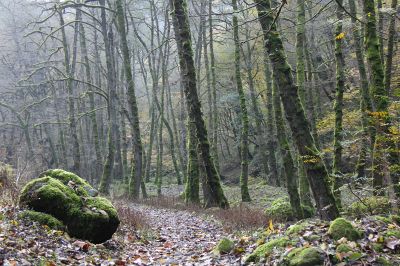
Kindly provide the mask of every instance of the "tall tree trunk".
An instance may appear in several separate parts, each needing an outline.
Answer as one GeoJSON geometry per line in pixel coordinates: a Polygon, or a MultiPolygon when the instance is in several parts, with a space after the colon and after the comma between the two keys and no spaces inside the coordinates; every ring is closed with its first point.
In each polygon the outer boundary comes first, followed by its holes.
{"type": "Polygon", "coordinates": [[[220,172],[219,160],[218,155],[218,118],[217,97],[216,74],[216,63],[214,49],[214,40],[213,27],[212,4],[213,0],[209,0],[208,11],[209,33],[210,57],[211,78],[212,92],[212,104],[213,122],[213,126],[211,134],[212,138],[212,147],[213,155],[216,167],[218,172],[220,172]]]}
{"type": "Polygon", "coordinates": [[[170,0],[171,5],[175,35],[178,48],[179,62],[184,91],[186,98],[188,113],[190,122],[194,124],[196,129],[196,136],[198,140],[198,149],[200,153],[200,157],[205,171],[204,183],[208,193],[205,194],[204,201],[205,207],[218,206],[222,208],[228,208],[229,204],[223,193],[219,175],[216,169],[210,153],[210,145],[208,141],[206,129],[201,110],[201,106],[196,89],[196,75],[194,66],[193,55],[191,44],[191,35],[187,10],[187,4],[185,0],[170,0]]]}
{"type": "Polygon", "coordinates": [[[60,25],[61,29],[64,54],[64,61],[66,71],[67,79],[68,106],[70,132],[72,140],[73,158],[73,165],[72,170],[79,174],[80,170],[80,160],[81,162],[80,154],[80,150],[77,129],[75,114],[74,93],[74,82],[76,55],[76,36],[78,29],[75,30],[74,38],[73,53],[73,59],[71,64],[69,49],[65,29],[65,25],[62,11],[59,10],[60,25]]]}
{"type": "Polygon", "coordinates": [[[366,178],[367,153],[371,146],[369,142],[370,137],[374,135],[367,113],[372,111],[371,101],[370,97],[369,90],[368,78],[366,68],[364,61],[364,55],[362,45],[362,40],[360,30],[360,25],[357,21],[356,16],[357,14],[355,0],[349,0],[349,10],[352,15],[351,19],[354,29],[353,33],[355,49],[356,56],[357,60],[357,64],[360,76],[360,91],[361,97],[360,102],[362,130],[362,141],[357,163],[356,170],[357,178],[366,178]]]}
{"type": "MultiPolygon", "coordinates": [[[[95,109],[94,88],[93,86],[89,86],[89,95],[90,119],[92,127],[93,142],[94,146],[95,154],[95,176],[99,175],[102,164],[102,160],[100,144],[98,132],[98,128],[95,109]]],[[[80,43],[81,51],[84,63],[86,78],[86,82],[92,85],[92,78],[90,64],[87,49],[85,30],[83,23],[80,23],[80,43]]],[[[81,16],[79,16],[78,20],[81,20],[81,16]]]]}
{"type": "Polygon", "coordinates": [[[249,152],[248,141],[249,124],[248,113],[246,103],[246,98],[244,93],[241,75],[240,43],[239,36],[238,19],[236,13],[238,11],[237,0],[232,0],[233,12],[233,31],[235,47],[235,71],[236,85],[239,97],[240,108],[241,128],[240,140],[241,160],[241,174],[240,178],[241,196],[243,202],[247,202],[251,201],[248,189],[248,156],[249,152]]]}
{"type": "Polygon", "coordinates": [[[388,112],[389,102],[389,96],[388,91],[384,86],[384,71],[380,51],[381,45],[377,32],[375,5],[374,0],[364,0],[364,13],[366,17],[365,37],[366,57],[371,70],[370,73],[371,77],[370,82],[370,91],[372,94],[373,110],[372,114],[376,129],[376,135],[373,154],[373,183],[376,194],[382,194],[382,189],[384,176],[389,174],[397,197],[400,197],[400,192],[399,179],[400,171],[397,170],[398,166],[399,152],[391,136],[390,128],[391,126],[391,120],[388,112]]]}
{"type": "MultiPolygon", "coordinates": [[[[277,135],[279,148],[281,153],[283,157],[283,163],[286,180],[287,189],[288,191],[290,204],[294,214],[296,218],[301,219],[303,218],[303,209],[302,211],[300,196],[298,190],[298,176],[296,172],[294,161],[292,154],[290,150],[288,139],[288,133],[285,128],[284,123],[284,118],[282,114],[282,110],[280,98],[277,84],[275,83],[268,89],[273,90],[273,96],[274,113],[277,129],[278,134],[277,135]]],[[[266,64],[266,70],[268,73],[269,79],[273,79],[269,69],[269,65],[266,64]]]]}
{"type": "Polygon", "coordinates": [[[290,66],[288,65],[282,41],[274,23],[275,19],[271,8],[271,4],[269,0],[256,0],[259,19],[264,34],[265,46],[270,58],[274,72],[275,79],[280,90],[280,95],[285,109],[286,117],[291,128],[296,145],[303,159],[306,168],[307,174],[317,206],[319,212],[322,219],[331,220],[339,216],[339,212],[333,195],[329,185],[328,178],[329,175],[323,163],[323,161],[316,149],[314,140],[311,134],[309,124],[306,118],[298,93],[297,87],[294,83],[290,66]]]}
{"type": "Polygon", "coordinates": [[[391,94],[391,85],[392,71],[394,51],[394,47],[396,35],[396,14],[398,2],[397,0],[392,0],[391,7],[392,8],[394,12],[390,16],[388,34],[389,34],[388,39],[387,51],[385,67],[385,87],[388,91],[389,97],[391,94]]]}
{"type": "Polygon", "coordinates": [[[333,165],[332,169],[333,175],[333,184],[334,194],[339,208],[341,208],[341,196],[340,189],[342,174],[342,152],[343,148],[342,144],[343,138],[343,97],[345,86],[345,75],[344,71],[345,63],[342,46],[344,36],[342,23],[343,17],[343,9],[340,7],[343,6],[343,0],[337,0],[338,2],[336,13],[338,21],[336,26],[335,35],[335,52],[336,74],[336,93],[334,106],[335,118],[334,139],[333,146],[334,150],[333,155],[333,165]]]}
{"type": "MultiPolygon", "coordinates": [[[[270,172],[268,164],[269,160],[268,155],[268,148],[267,143],[270,138],[273,138],[271,132],[268,132],[268,137],[266,141],[264,137],[264,132],[262,128],[262,122],[264,119],[263,115],[259,107],[259,102],[258,104],[257,98],[253,75],[252,58],[252,52],[250,46],[250,44],[247,40],[246,44],[248,56],[248,59],[244,56],[246,63],[246,67],[249,87],[251,99],[251,103],[253,111],[255,118],[255,123],[256,139],[258,147],[257,151],[261,158],[261,168],[267,178],[270,172]]],[[[271,89],[271,75],[268,77],[265,70],[264,72],[266,83],[266,88],[267,90],[271,89]]],[[[246,31],[247,35],[246,38],[249,39],[249,30],[246,31]]],[[[275,167],[273,171],[272,170],[272,175],[277,172],[275,167]]],[[[274,122],[270,120],[266,122],[269,124],[274,122]]],[[[270,113],[268,110],[268,119],[270,113]]],[[[278,178],[276,175],[272,178],[278,178]]],[[[272,151],[271,154],[275,154],[272,151]]],[[[271,100],[267,99],[269,101],[271,100]]]]}
{"type": "Polygon", "coordinates": [[[131,168],[131,172],[130,193],[133,198],[139,198],[140,187],[144,185],[144,182],[142,182],[143,170],[143,150],[141,138],[138,109],[135,92],[135,86],[134,81],[132,75],[132,69],[130,60],[130,56],[127,39],[125,25],[125,15],[123,7],[122,0],[117,0],[116,3],[117,13],[118,29],[120,34],[120,38],[121,50],[123,57],[123,62],[126,80],[128,85],[128,89],[127,93],[128,101],[132,122],[132,134],[134,158],[134,163],[131,168]]]}
{"type": "MultiPolygon", "coordinates": [[[[306,98],[305,81],[305,0],[297,0],[297,16],[296,39],[296,78],[299,97],[304,110],[306,98]]],[[[311,205],[309,182],[308,181],[303,164],[303,160],[300,158],[298,158],[298,170],[300,181],[300,193],[303,205],[311,205]]]]}

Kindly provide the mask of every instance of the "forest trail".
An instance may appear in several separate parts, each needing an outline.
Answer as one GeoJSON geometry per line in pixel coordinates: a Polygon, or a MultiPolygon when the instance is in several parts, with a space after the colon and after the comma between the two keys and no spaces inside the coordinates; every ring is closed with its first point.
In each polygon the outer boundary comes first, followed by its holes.
{"type": "Polygon", "coordinates": [[[0,206],[0,265],[21,265],[26,266],[39,265],[117,265],[121,266],[136,265],[238,265],[240,258],[232,255],[217,255],[213,253],[213,249],[218,241],[224,236],[228,236],[218,224],[207,217],[197,213],[183,210],[163,209],[151,206],[138,204],[128,204],[129,208],[139,217],[144,227],[139,229],[122,222],[118,230],[111,239],[102,244],[95,245],[88,242],[72,238],[60,231],[52,230],[48,227],[19,218],[21,209],[9,206],[0,206]]]}
{"type": "Polygon", "coordinates": [[[144,214],[148,223],[156,237],[145,244],[135,243],[138,247],[139,255],[144,255],[145,260],[143,261],[146,265],[146,257],[149,264],[176,265],[189,265],[193,264],[200,265],[233,265],[237,264],[239,259],[231,256],[216,256],[212,254],[212,250],[220,239],[228,234],[223,231],[222,227],[215,222],[194,212],[169,209],[161,209],[149,206],[133,204],[131,208],[144,214]]]}

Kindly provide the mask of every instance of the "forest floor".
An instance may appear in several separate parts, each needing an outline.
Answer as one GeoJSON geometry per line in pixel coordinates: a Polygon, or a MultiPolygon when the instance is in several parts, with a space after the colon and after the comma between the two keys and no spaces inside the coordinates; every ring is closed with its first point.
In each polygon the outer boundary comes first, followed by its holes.
{"type": "Polygon", "coordinates": [[[157,208],[152,206],[132,204],[119,207],[125,222],[123,221],[119,229],[112,239],[102,244],[94,245],[88,242],[78,240],[71,238],[64,232],[53,230],[47,227],[18,218],[19,209],[11,206],[0,206],[0,265],[120,265],[236,265],[241,260],[240,256],[230,255],[221,256],[213,253],[213,249],[220,238],[230,236],[217,221],[190,211],[157,208]]]}
{"type": "MultiPolygon", "coordinates": [[[[371,215],[361,219],[348,218],[360,233],[360,238],[352,241],[345,238],[334,240],[328,233],[329,223],[313,218],[294,226],[292,222],[277,223],[265,216],[265,208],[270,206],[274,200],[287,196],[285,189],[267,186],[262,179],[250,178],[249,187],[253,202],[244,204],[240,203],[240,188],[228,181],[224,186],[224,191],[231,205],[229,211],[216,208],[205,210],[195,206],[186,206],[179,197],[183,190],[183,186],[176,185],[173,181],[166,178],[162,190],[163,197],[157,197],[157,189],[153,183],[148,183],[147,188],[150,198],[144,201],[135,203],[118,200],[116,192],[113,202],[119,213],[121,225],[110,241],[96,245],[69,237],[67,233],[49,228],[18,217],[21,210],[16,205],[19,193],[10,194],[12,201],[5,201],[0,197],[0,266],[29,265],[51,266],[56,265],[241,265],[261,247],[267,248],[258,255],[268,254],[268,258],[259,257],[255,259],[266,265],[284,265],[285,256],[294,250],[315,247],[326,265],[400,265],[400,218],[378,217],[371,215]],[[235,246],[226,254],[217,253],[215,248],[220,240],[226,238],[232,240],[235,246]],[[280,243],[271,249],[269,243],[280,243]]],[[[354,201],[350,194],[344,192],[346,205],[354,201]]]]}

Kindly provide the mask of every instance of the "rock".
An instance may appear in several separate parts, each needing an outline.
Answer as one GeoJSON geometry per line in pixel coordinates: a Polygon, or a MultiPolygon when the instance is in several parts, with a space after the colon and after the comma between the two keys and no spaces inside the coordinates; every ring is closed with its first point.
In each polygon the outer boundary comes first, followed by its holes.
{"type": "Polygon", "coordinates": [[[360,239],[360,233],[354,228],[350,222],[343,218],[337,218],[336,220],[332,221],[328,231],[328,233],[334,240],[338,240],[344,237],[351,241],[355,241],[359,239],[360,239]]]}
{"type": "Polygon", "coordinates": [[[32,221],[37,222],[42,225],[46,225],[50,228],[56,230],[64,230],[65,228],[64,224],[61,221],[50,215],[45,213],[27,210],[25,210],[19,214],[19,218],[22,219],[28,219],[32,221]]]}
{"type": "Polygon", "coordinates": [[[245,258],[245,263],[256,262],[257,262],[261,259],[269,256],[275,247],[276,248],[283,248],[289,245],[291,245],[295,243],[287,238],[289,237],[279,237],[259,246],[254,250],[252,254],[251,254],[245,258]]]}
{"type": "Polygon", "coordinates": [[[224,238],[220,240],[215,248],[215,251],[220,254],[226,254],[232,251],[234,247],[234,242],[231,240],[227,238],[224,238]]]}
{"type": "Polygon", "coordinates": [[[39,177],[49,176],[53,178],[58,180],[64,184],[72,188],[81,196],[89,196],[93,197],[98,196],[99,192],[92,187],[89,183],[82,178],[73,173],[60,169],[50,169],[40,174],[39,177]]]}
{"type": "Polygon", "coordinates": [[[300,248],[296,248],[289,252],[287,256],[286,260],[290,266],[313,266],[324,265],[324,253],[321,249],[313,247],[308,247],[306,248],[302,247],[300,248]]]}
{"type": "Polygon", "coordinates": [[[60,169],[45,171],[40,177],[29,182],[22,190],[20,198],[20,206],[32,208],[34,211],[48,214],[63,222],[66,226],[69,234],[74,237],[90,241],[94,243],[101,243],[111,238],[113,234],[117,229],[119,224],[119,219],[116,210],[109,200],[104,198],[90,196],[98,193],[83,179],[72,173],[60,169]]]}
{"type": "MultiPolygon", "coordinates": [[[[267,217],[268,217],[275,220],[283,221],[287,221],[292,220],[295,218],[289,200],[286,198],[278,198],[272,202],[270,207],[266,209],[266,213],[267,217]]],[[[309,218],[313,216],[314,216],[315,212],[313,208],[312,207],[301,205],[303,206],[301,206],[303,210],[304,218],[309,218]]]]}

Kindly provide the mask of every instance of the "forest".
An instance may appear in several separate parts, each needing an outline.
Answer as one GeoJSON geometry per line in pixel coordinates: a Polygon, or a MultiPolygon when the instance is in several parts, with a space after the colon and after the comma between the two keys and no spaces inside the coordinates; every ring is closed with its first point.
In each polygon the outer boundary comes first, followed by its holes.
{"type": "Polygon", "coordinates": [[[400,265],[400,46],[400,11],[397,0],[143,0],[0,0],[0,265],[279,265],[283,266],[344,265],[400,265]]]}

